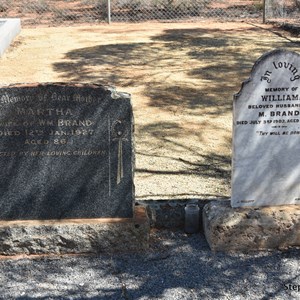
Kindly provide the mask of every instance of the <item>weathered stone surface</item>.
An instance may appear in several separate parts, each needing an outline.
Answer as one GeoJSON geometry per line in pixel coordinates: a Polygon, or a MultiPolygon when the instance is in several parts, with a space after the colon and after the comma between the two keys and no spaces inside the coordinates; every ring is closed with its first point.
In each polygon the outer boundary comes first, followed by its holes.
{"type": "Polygon", "coordinates": [[[0,18],[0,57],[2,56],[5,51],[9,46],[12,42],[15,37],[20,33],[21,29],[21,22],[19,18],[0,18]]]}
{"type": "Polygon", "coordinates": [[[213,201],[205,206],[203,210],[203,223],[205,235],[210,247],[214,251],[240,251],[245,252],[258,250],[279,249],[283,249],[294,246],[300,246],[300,206],[296,205],[268,207],[254,208],[232,208],[229,201],[213,201]]]}
{"type": "Polygon", "coordinates": [[[144,208],[140,207],[135,209],[135,215],[133,219],[95,219],[39,221],[0,221],[0,255],[37,254],[72,254],[95,253],[110,253],[115,252],[138,251],[147,249],[149,245],[149,221],[144,208]]]}
{"type": "Polygon", "coordinates": [[[291,204],[300,204],[300,193],[299,189],[300,179],[299,157],[300,144],[300,54],[283,50],[276,50],[262,56],[255,64],[252,70],[250,79],[245,82],[240,92],[236,96],[234,101],[233,130],[232,186],[232,207],[280,205],[291,204]]]}
{"type": "Polygon", "coordinates": [[[54,83],[50,84],[20,84],[0,87],[0,220],[32,220],[39,219],[44,220],[74,218],[96,218],[105,217],[128,218],[133,216],[134,191],[133,184],[134,152],[133,141],[133,117],[129,94],[116,92],[113,88],[88,84],[66,84],[54,83]]]}
{"type": "MultiPolygon", "coordinates": [[[[210,201],[208,200],[145,200],[143,201],[139,199],[136,203],[145,207],[146,207],[150,222],[151,227],[158,228],[184,228],[185,218],[185,207],[187,203],[193,203],[198,204],[200,209],[199,214],[199,222],[202,227],[202,212],[204,205],[210,201]]],[[[199,229],[202,230],[202,228],[199,229]]]]}

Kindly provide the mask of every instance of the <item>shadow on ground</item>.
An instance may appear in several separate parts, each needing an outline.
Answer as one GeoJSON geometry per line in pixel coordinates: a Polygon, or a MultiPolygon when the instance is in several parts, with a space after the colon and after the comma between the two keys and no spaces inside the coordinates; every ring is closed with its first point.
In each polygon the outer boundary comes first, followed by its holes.
{"type": "Polygon", "coordinates": [[[293,50],[297,49],[300,45],[285,37],[263,36],[264,30],[253,25],[252,29],[242,30],[203,29],[199,28],[189,29],[172,29],[166,30],[160,35],[152,37],[152,41],[148,42],[106,44],[72,50],[66,54],[63,62],[58,62],[53,65],[54,70],[62,75],[60,77],[70,80],[84,82],[105,82],[121,87],[143,86],[145,95],[150,98],[149,106],[170,110],[170,106],[183,106],[193,110],[197,108],[222,107],[216,114],[223,113],[231,109],[232,96],[241,85],[242,81],[247,78],[254,63],[262,54],[275,48],[285,48],[293,50]],[[174,74],[179,77],[174,79],[174,74]]]}
{"type": "Polygon", "coordinates": [[[1,278],[2,284],[0,288],[1,295],[6,299],[107,299],[115,299],[231,299],[235,298],[264,300],[293,298],[291,292],[285,291],[285,285],[299,283],[300,278],[298,272],[297,260],[299,255],[299,250],[295,249],[282,252],[264,252],[253,254],[234,254],[212,253],[202,235],[187,235],[179,231],[172,231],[168,230],[152,233],[151,248],[147,253],[108,256],[51,258],[0,261],[1,278]]]}
{"type": "MultiPolygon", "coordinates": [[[[216,196],[221,196],[228,193],[230,182],[230,151],[220,153],[218,149],[207,150],[204,135],[213,137],[216,132],[225,132],[224,125],[215,121],[223,117],[231,115],[232,107],[232,97],[240,88],[242,83],[249,75],[254,62],[264,53],[275,48],[283,48],[296,51],[300,46],[282,33],[268,31],[257,26],[249,26],[248,30],[205,29],[201,28],[181,29],[172,29],[164,30],[161,34],[152,36],[148,42],[129,42],[102,44],[91,47],[75,49],[65,54],[64,60],[53,65],[54,70],[59,73],[62,79],[83,82],[106,83],[117,86],[119,90],[130,88],[138,88],[141,92],[133,97],[144,96],[148,101],[146,106],[140,109],[156,115],[156,119],[150,123],[140,122],[146,115],[136,120],[136,131],[137,141],[145,145],[136,151],[138,155],[165,158],[178,163],[180,167],[173,170],[163,170],[159,167],[137,167],[137,174],[151,175],[185,175],[192,174],[213,179],[221,179],[226,191],[216,196]],[[196,150],[189,144],[185,143],[185,138],[196,139],[200,146],[196,150]],[[192,118],[207,115],[206,123],[200,123],[192,118]],[[182,153],[198,157],[198,160],[183,157],[182,153]],[[158,150],[163,148],[168,149],[166,154],[158,150]],[[183,122],[178,121],[180,116],[185,117],[183,122]],[[148,136],[148,140],[142,138],[148,136]]],[[[231,140],[220,135],[215,137],[223,145],[230,149],[231,140]]],[[[139,99],[133,99],[136,103],[136,110],[139,110],[139,99]]]]}

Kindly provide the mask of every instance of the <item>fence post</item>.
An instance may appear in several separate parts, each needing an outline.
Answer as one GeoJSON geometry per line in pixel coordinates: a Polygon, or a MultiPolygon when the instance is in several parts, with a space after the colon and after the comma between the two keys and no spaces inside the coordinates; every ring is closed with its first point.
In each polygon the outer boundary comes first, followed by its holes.
{"type": "Polygon", "coordinates": [[[266,0],[263,0],[263,24],[267,23],[266,22],[266,0]]]}
{"type": "Polygon", "coordinates": [[[107,19],[109,25],[111,22],[111,4],[110,0],[107,0],[107,19]]]}

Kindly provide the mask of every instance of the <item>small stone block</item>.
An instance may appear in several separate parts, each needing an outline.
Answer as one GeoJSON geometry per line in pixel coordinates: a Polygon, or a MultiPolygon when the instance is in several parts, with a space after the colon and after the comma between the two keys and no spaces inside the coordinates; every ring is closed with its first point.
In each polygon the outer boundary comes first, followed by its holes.
{"type": "Polygon", "coordinates": [[[300,246],[300,206],[295,205],[252,208],[232,208],[229,201],[213,201],[205,206],[203,210],[203,223],[205,236],[212,251],[238,251],[245,252],[262,250],[281,249],[285,249],[294,246],[300,246]]]}
{"type": "Polygon", "coordinates": [[[0,255],[10,256],[15,255],[50,254],[60,255],[63,254],[90,254],[138,251],[146,250],[149,246],[149,241],[150,223],[144,207],[135,207],[134,218],[112,218],[90,219],[39,220],[7,221],[0,221],[0,255]]]}

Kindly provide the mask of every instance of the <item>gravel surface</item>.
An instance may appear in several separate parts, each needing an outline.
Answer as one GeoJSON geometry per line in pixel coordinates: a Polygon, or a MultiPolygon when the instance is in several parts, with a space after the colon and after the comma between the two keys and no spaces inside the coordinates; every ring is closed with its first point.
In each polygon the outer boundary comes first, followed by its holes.
{"type": "Polygon", "coordinates": [[[202,234],[187,235],[181,231],[159,230],[151,233],[151,249],[145,253],[133,254],[119,254],[92,256],[39,257],[31,258],[5,259],[0,260],[0,299],[149,299],[277,299],[300,299],[300,265],[299,261],[300,249],[292,249],[285,251],[260,252],[252,254],[228,254],[211,252],[202,234]]]}

